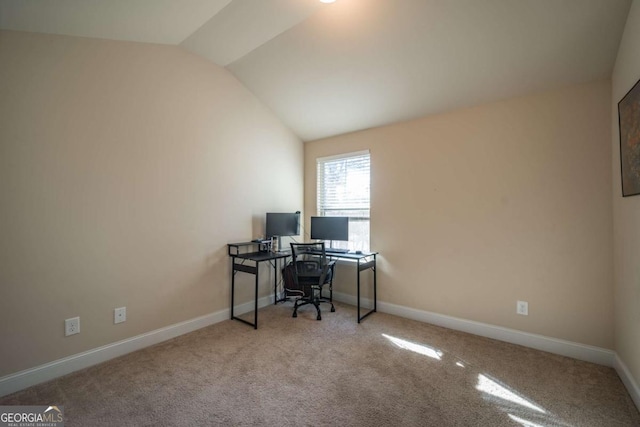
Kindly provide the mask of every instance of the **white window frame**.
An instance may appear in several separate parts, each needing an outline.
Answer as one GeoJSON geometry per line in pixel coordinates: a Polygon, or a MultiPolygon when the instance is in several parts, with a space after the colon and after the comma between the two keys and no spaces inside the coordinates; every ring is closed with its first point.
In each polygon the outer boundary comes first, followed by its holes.
{"type": "Polygon", "coordinates": [[[332,242],[332,247],[353,250],[370,251],[370,194],[371,172],[371,158],[369,150],[359,151],[324,157],[316,158],[317,197],[317,216],[349,216],[349,232],[350,238],[348,242],[332,242]],[[353,199],[345,199],[343,205],[336,190],[341,190],[334,187],[334,194],[326,195],[325,164],[353,160],[366,156],[367,166],[360,172],[366,172],[366,183],[357,182],[364,177],[356,172],[353,176],[350,183],[354,187],[349,190],[349,177],[345,176],[344,181],[339,183],[344,187],[344,191],[348,191],[353,195],[353,199]],[[346,214],[351,211],[353,215],[346,214]],[[364,191],[366,187],[366,195],[364,191]]]}

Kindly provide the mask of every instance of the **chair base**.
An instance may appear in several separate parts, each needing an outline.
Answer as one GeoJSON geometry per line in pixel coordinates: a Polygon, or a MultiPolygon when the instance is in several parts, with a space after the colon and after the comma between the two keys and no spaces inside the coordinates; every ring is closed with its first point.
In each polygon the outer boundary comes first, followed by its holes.
{"type": "Polygon", "coordinates": [[[330,312],[335,312],[335,308],[333,304],[329,299],[323,298],[305,299],[307,298],[300,298],[295,301],[294,306],[294,310],[292,316],[293,318],[297,318],[297,312],[298,308],[307,305],[311,304],[315,306],[317,313],[316,321],[322,320],[321,314],[320,303],[326,303],[331,304],[330,312]]]}

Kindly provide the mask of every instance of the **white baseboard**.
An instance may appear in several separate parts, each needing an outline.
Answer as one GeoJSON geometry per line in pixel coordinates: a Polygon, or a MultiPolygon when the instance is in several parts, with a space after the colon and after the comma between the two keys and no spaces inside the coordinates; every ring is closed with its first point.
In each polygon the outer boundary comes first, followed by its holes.
{"type": "MultiPolygon", "coordinates": [[[[600,348],[496,326],[378,301],[378,311],[473,334],[542,350],[615,368],[636,404],[640,409],[640,389],[626,366],[613,351],[600,348]]],[[[23,389],[126,354],[228,319],[231,315],[228,308],[220,311],[158,329],[153,331],[77,354],[0,378],[0,396],[4,396],[23,389]]],[[[335,300],[356,306],[356,297],[338,292],[334,292],[335,300]]],[[[242,314],[253,310],[253,301],[235,306],[235,313],[242,314]]],[[[259,308],[273,303],[273,296],[259,298],[259,308]]],[[[362,307],[372,307],[371,300],[362,299],[362,307]]]]}
{"type": "Polygon", "coordinates": [[[621,360],[617,354],[616,355],[614,361],[614,367],[615,369],[628,391],[637,408],[640,410],[640,387],[631,374],[631,373],[625,363],[621,360]]]}
{"type": "MultiPolygon", "coordinates": [[[[0,378],[0,396],[4,396],[26,388],[88,367],[167,340],[228,319],[230,318],[230,309],[226,309],[165,327],[123,340],[60,359],[32,368],[12,374],[0,378]]],[[[253,310],[253,301],[235,306],[235,314],[242,314],[253,310]]],[[[259,298],[259,308],[273,303],[273,296],[259,298]]]]}
{"type": "MultiPolygon", "coordinates": [[[[430,312],[378,301],[377,306],[377,311],[452,329],[532,348],[606,366],[613,367],[615,352],[610,350],[578,343],[497,326],[430,312]]],[[[333,291],[335,300],[356,306],[356,296],[333,291]]],[[[362,307],[372,307],[372,300],[361,298],[362,307]]]]}

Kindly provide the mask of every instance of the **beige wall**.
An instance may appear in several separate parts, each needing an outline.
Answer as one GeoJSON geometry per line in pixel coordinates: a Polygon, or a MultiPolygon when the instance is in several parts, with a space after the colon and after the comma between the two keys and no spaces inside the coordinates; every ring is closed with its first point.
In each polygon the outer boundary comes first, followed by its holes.
{"type": "Polygon", "coordinates": [[[628,367],[636,382],[640,384],[640,270],[639,266],[640,248],[640,196],[622,198],[621,186],[620,154],[617,104],[627,92],[640,78],[640,57],[637,53],[640,49],[640,1],[634,0],[630,11],[612,77],[612,140],[614,241],[615,343],[616,353],[628,367]]]}
{"type": "MultiPolygon", "coordinates": [[[[613,348],[612,241],[610,119],[610,81],[600,81],[533,96],[509,100],[446,114],[316,141],[305,143],[305,215],[316,213],[316,157],[370,148],[372,165],[371,247],[379,252],[379,300],[395,304],[606,348],[613,348]],[[529,317],[516,315],[516,300],[529,301],[529,317]]],[[[355,292],[344,280],[354,277],[345,273],[339,279],[338,290],[355,292]]]]}
{"type": "MultiPolygon", "coordinates": [[[[0,247],[0,376],[229,307],[229,263],[225,243],[260,235],[265,211],[294,211],[302,208],[303,144],[251,95],[229,72],[176,47],[0,31],[0,222],[3,226],[0,247]],[[64,338],[64,318],[81,317],[81,334],[64,338]],[[125,324],[113,325],[113,308],[126,305],[129,318],[125,324]]],[[[260,293],[267,295],[270,288],[266,282],[260,293]]]]}

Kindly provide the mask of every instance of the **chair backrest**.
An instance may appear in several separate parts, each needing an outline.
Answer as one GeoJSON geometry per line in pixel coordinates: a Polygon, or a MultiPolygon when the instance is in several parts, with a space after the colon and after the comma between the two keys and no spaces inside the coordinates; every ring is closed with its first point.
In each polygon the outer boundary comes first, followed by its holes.
{"type": "Polygon", "coordinates": [[[295,269],[295,273],[294,277],[297,282],[303,282],[306,284],[316,284],[321,285],[328,282],[330,265],[327,260],[324,241],[316,243],[290,243],[291,247],[293,263],[295,269]]]}

